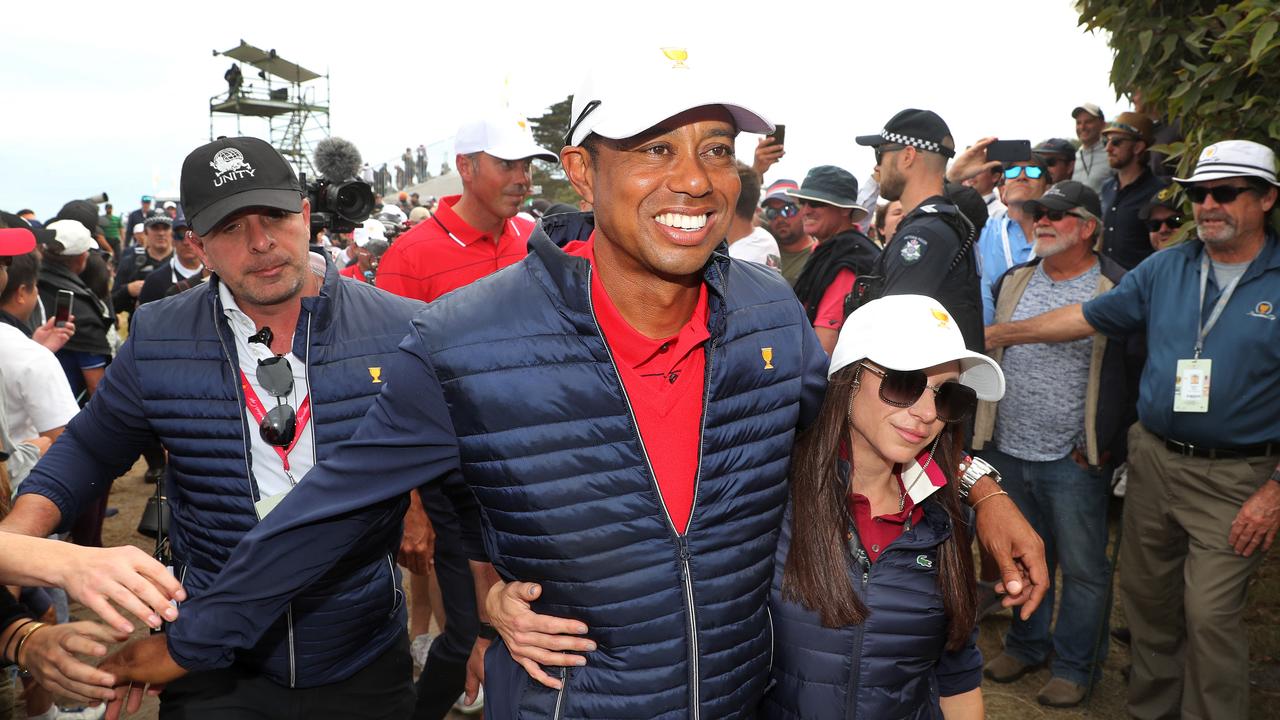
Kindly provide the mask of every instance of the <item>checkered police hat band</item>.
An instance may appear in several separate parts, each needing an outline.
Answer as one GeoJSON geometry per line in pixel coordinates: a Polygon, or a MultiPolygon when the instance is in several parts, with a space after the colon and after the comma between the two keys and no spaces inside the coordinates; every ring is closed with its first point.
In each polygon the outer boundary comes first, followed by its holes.
{"type": "Polygon", "coordinates": [[[951,158],[955,154],[953,150],[944,146],[937,142],[917,138],[893,132],[883,129],[881,135],[886,142],[894,143],[914,147],[918,149],[943,155],[944,157],[951,158]]]}

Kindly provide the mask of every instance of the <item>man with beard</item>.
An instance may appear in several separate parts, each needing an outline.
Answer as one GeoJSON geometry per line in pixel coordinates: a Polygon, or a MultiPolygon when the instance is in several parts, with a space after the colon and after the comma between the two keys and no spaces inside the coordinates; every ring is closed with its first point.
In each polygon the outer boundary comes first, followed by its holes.
{"type": "Polygon", "coordinates": [[[955,156],[955,143],[945,122],[935,112],[908,108],[894,115],[879,134],[857,137],[857,144],[874,147],[882,199],[901,202],[905,214],[895,235],[881,255],[874,273],[884,279],[881,294],[919,294],[937,299],[956,320],[970,350],[983,351],[981,291],[977,260],[972,247],[978,233],[944,193],[947,160],[955,156]]]}
{"type": "Polygon", "coordinates": [[[1000,169],[1003,182],[1002,196],[1007,212],[989,218],[981,232],[978,243],[982,280],[983,324],[991,324],[995,303],[992,287],[1009,268],[1027,261],[1032,255],[1031,235],[1034,221],[1023,205],[1041,197],[1050,184],[1048,169],[1042,156],[1034,155],[1025,161],[1007,163],[1000,169]]]}
{"type": "Polygon", "coordinates": [[[1104,182],[1100,194],[1103,210],[1102,252],[1111,257],[1127,269],[1131,269],[1152,253],[1146,229],[1139,217],[1139,212],[1149,198],[1161,188],[1162,183],[1151,171],[1148,161],[1148,151],[1152,143],[1153,122],[1146,116],[1135,112],[1120,113],[1103,133],[1106,145],[1107,161],[1116,174],[1104,182]]]}
{"type": "Polygon", "coordinates": [[[782,275],[790,285],[794,286],[810,257],[815,241],[805,232],[799,206],[788,194],[788,190],[798,189],[798,184],[793,180],[783,179],[774,182],[768,188],[762,205],[761,216],[766,227],[778,243],[782,275]]]}
{"type": "Polygon", "coordinates": [[[858,183],[854,176],[843,168],[827,165],[811,169],[799,189],[786,191],[788,195],[800,201],[804,232],[818,242],[794,287],[823,348],[829,354],[833,351],[845,318],[845,299],[853,289],[856,277],[871,272],[881,250],[857,228],[856,223],[867,218],[867,211],[858,205],[858,183]]]}
{"type": "MultiPolygon", "coordinates": [[[[1062,580],[1050,589],[1063,599],[1051,633],[1052,601],[1044,603],[1028,620],[1014,616],[1002,654],[987,663],[984,674],[998,682],[1011,682],[1042,665],[1053,653],[1052,676],[1037,697],[1043,705],[1068,708],[1082,702],[1106,655],[1109,568],[1106,554],[1109,477],[1102,469],[1124,459],[1124,432],[1134,419],[1127,344],[1098,334],[1067,343],[1022,345],[992,352],[1005,374],[1007,391],[998,403],[981,402],[975,421],[974,447],[1002,473],[1003,485],[1046,543],[1051,576],[1056,565],[1062,569],[1062,580]]],[[[1079,182],[1063,181],[1023,207],[1034,226],[1033,260],[1006,271],[995,283],[995,321],[1022,320],[1061,306],[1085,302],[1117,285],[1125,269],[1094,250],[1101,209],[1096,192],[1079,182]]]]}
{"type": "Polygon", "coordinates": [[[1099,332],[1114,338],[1147,330],[1148,352],[1137,399],[1139,420],[1128,433],[1129,470],[1120,558],[1122,601],[1132,632],[1132,669],[1128,710],[1134,717],[1249,717],[1249,654],[1242,616],[1247,585],[1280,526],[1280,344],[1277,300],[1280,296],[1280,242],[1266,222],[1277,201],[1276,160],[1271,148],[1248,141],[1227,140],[1204,148],[1191,177],[1177,179],[1192,201],[1198,239],[1159,252],[1130,272],[1115,289],[1082,305],[1071,305],[1031,318],[987,328],[990,347],[1073,340],[1099,332]]]}

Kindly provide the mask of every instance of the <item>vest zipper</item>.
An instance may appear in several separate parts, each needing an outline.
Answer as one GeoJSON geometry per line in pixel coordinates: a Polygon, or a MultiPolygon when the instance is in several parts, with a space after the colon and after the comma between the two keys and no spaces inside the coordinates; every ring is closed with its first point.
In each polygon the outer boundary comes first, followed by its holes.
{"type": "Polygon", "coordinates": [[[561,667],[561,687],[557,692],[553,715],[553,720],[560,720],[562,716],[564,696],[567,688],[568,676],[568,668],[561,667]]]}
{"type": "Polygon", "coordinates": [[[245,400],[241,392],[240,383],[237,378],[240,371],[223,338],[218,311],[218,302],[216,298],[213,304],[214,326],[219,342],[232,374],[232,380],[238,404],[238,411],[241,422],[242,438],[244,449],[244,458],[246,474],[246,479],[250,485],[250,498],[254,509],[256,520],[262,520],[257,514],[256,502],[257,486],[252,474],[250,462],[251,452],[250,440],[245,429],[246,425],[244,414],[245,400]]]}
{"type": "MultiPolygon", "coordinates": [[[[866,619],[856,627],[853,648],[853,655],[854,661],[851,665],[851,673],[849,691],[846,706],[846,720],[852,720],[856,719],[857,698],[860,687],[860,671],[865,633],[866,619]]],[[[869,582],[870,564],[866,551],[859,545],[856,555],[856,560],[862,572],[861,576],[862,594],[865,606],[869,582]]]]}
{"type": "MultiPolygon", "coordinates": [[[[286,614],[288,633],[290,688],[296,688],[296,664],[295,641],[293,622],[292,601],[287,605],[286,614]]],[[[307,396],[309,399],[310,391],[309,368],[310,361],[311,337],[313,318],[312,313],[308,312],[306,343],[304,355],[304,378],[307,384],[307,396]]],[[[310,422],[313,429],[312,453],[313,465],[317,464],[317,445],[315,441],[316,434],[314,431],[316,420],[314,403],[312,403],[312,416],[310,422]]],[[[394,571],[391,576],[394,578],[394,571]]]]}
{"type": "MultiPolygon", "coordinates": [[[[714,338],[708,341],[705,360],[702,416],[700,420],[698,462],[695,477],[694,492],[685,534],[677,531],[661,491],[639,428],[625,384],[618,369],[616,360],[602,331],[588,288],[588,307],[598,334],[604,346],[622,393],[635,434],[645,460],[652,486],[658,498],[669,528],[676,539],[681,566],[682,579],[685,587],[685,597],[689,631],[689,649],[691,708],[690,717],[694,720],[700,720],[699,661],[699,651],[696,608],[693,591],[692,576],[689,560],[691,556],[687,542],[687,531],[696,508],[701,475],[705,435],[706,413],[709,402],[709,382],[715,343],[714,338]]],[[[559,699],[563,694],[563,690],[557,701],[556,719],[559,717],[559,699]]],[[[592,271],[589,267],[587,277],[590,286],[592,271]]]]}

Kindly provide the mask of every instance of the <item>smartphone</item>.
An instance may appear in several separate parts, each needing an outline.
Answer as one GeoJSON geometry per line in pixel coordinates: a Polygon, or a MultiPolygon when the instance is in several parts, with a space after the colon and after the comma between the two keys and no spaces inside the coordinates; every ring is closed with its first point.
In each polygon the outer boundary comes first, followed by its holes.
{"type": "Polygon", "coordinates": [[[986,150],[987,161],[998,161],[1003,163],[1027,161],[1032,159],[1031,144],[1029,140],[997,140],[989,145],[986,150]]]}
{"type": "Polygon", "coordinates": [[[771,144],[783,145],[785,141],[785,134],[786,126],[783,124],[777,124],[773,133],[768,136],[774,139],[771,144]]]}
{"type": "Polygon", "coordinates": [[[71,309],[74,296],[72,292],[67,290],[59,290],[56,299],[54,322],[55,327],[61,327],[65,326],[70,317],[71,309]]]}

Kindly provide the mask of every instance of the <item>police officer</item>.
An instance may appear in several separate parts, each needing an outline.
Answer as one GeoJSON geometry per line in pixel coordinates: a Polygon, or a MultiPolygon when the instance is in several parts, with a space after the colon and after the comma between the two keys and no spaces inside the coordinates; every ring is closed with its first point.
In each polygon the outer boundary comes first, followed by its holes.
{"type": "Polygon", "coordinates": [[[112,299],[116,312],[129,312],[131,316],[136,307],[137,301],[147,275],[170,259],[173,251],[173,219],[162,210],[156,209],[149,212],[143,224],[146,241],[146,247],[136,246],[120,260],[112,293],[112,299]]]}
{"type": "Polygon", "coordinates": [[[987,328],[990,346],[1067,341],[1100,332],[1112,337],[1147,331],[1148,357],[1139,386],[1138,421],[1129,431],[1129,471],[1120,555],[1122,601],[1132,630],[1132,669],[1127,710],[1135,717],[1249,717],[1249,652],[1242,616],[1248,583],[1280,528],[1280,321],[1280,241],[1266,223],[1279,195],[1274,151],[1250,141],[1228,140],[1204,148],[1191,177],[1177,179],[1192,202],[1199,242],[1183,243],[1154,254],[1130,271],[1116,288],[1084,304],[1068,306],[1025,320],[987,328]]]}
{"type": "Polygon", "coordinates": [[[979,276],[973,248],[976,233],[972,225],[944,194],[946,161],[955,155],[955,144],[947,125],[936,113],[927,110],[907,109],[895,114],[878,134],[856,137],[857,144],[874,147],[876,156],[881,198],[901,202],[905,213],[891,242],[881,254],[875,274],[883,278],[882,294],[918,294],[936,298],[954,316],[968,347],[976,352],[983,349],[983,320],[979,276]]]}

